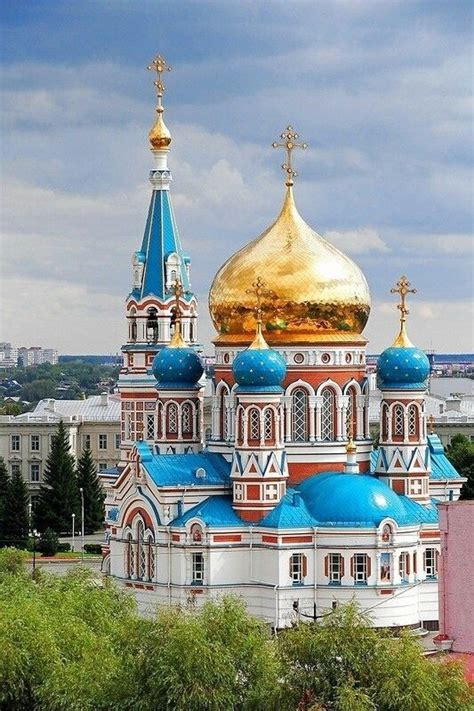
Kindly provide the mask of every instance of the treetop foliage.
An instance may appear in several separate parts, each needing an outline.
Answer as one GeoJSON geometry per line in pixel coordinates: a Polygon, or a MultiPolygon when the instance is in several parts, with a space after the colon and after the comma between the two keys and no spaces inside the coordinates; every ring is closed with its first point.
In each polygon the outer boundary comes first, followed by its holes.
{"type": "Polygon", "coordinates": [[[465,436],[461,434],[457,434],[452,437],[451,442],[446,448],[446,455],[460,475],[467,478],[467,482],[462,485],[460,499],[474,499],[474,442],[472,442],[465,436]]]}
{"type": "Polygon", "coordinates": [[[133,598],[114,587],[99,585],[88,570],[79,569],[63,578],[42,574],[34,581],[22,571],[19,551],[0,550],[0,711],[18,711],[30,708],[39,711],[266,711],[465,711],[473,708],[473,696],[458,664],[440,664],[424,658],[417,642],[407,634],[397,637],[388,631],[376,631],[354,605],[342,606],[319,623],[303,624],[271,637],[265,624],[247,614],[244,603],[230,596],[198,607],[159,607],[154,617],[139,617],[133,598]]]}

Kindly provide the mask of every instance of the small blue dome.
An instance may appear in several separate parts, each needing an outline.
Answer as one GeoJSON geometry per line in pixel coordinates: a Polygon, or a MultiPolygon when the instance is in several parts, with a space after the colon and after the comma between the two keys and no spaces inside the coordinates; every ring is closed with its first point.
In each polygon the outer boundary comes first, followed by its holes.
{"type": "Polygon", "coordinates": [[[281,390],[281,385],[286,373],[286,364],[282,356],[277,352],[271,349],[248,348],[237,356],[233,364],[233,371],[235,379],[238,384],[242,389],[249,390],[249,389],[268,392],[281,390]]]}
{"type": "Polygon", "coordinates": [[[402,347],[392,346],[383,351],[379,358],[377,365],[377,384],[380,389],[415,389],[424,390],[427,384],[426,382],[430,372],[430,364],[426,355],[422,350],[412,346],[402,347]]]}
{"type": "Polygon", "coordinates": [[[158,382],[159,386],[163,388],[178,388],[182,386],[184,388],[197,387],[198,382],[204,371],[201,361],[197,353],[190,347],[182,346],[184,347],[165,347],[155,356],[152,367],[153,373],[158,382]]]}
{"type": "Polygon", "coordinates": [[[400,525],[406,525],[412,522],[413,516],[406,508],[403,498],[397,495],[388,485],[371,475],[336,473],[315,475],[306,480],[298,487],[308,510],[320,525],[334,527],[362,527],[369,528],[378,526],[382,520],[388,517],[393,519],[400,525]]]}

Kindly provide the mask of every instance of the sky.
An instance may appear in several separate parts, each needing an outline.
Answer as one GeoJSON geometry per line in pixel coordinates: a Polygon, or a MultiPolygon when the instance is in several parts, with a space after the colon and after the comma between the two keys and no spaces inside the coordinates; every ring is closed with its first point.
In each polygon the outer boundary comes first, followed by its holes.
{"type": "Polygon", "coordinates": [[[403,273],[419,291],[410,301],[409,332],[415,344],[442,352],[474,352],[473,334],[472,49],[474,4],[460,0],[284,0],[94,0],[5,0],[1,5],[1,233],[2,292],[0,341],[59,348],[60,353],[116,353],[126,338],[124,303],[131,286],[131,253],[140,247],[151,190],[147,175],[153,164],[146,135],[154,119],[155,98],[152,75],[145,67],[160,52],[174,68],[166,77],[166,122],[174,137],[169,162],[173,175],[172,196],[183,247],[192,256],[192,283],[200,303],[200,338],[209,353],[214,331],[208,314],[207,294],[215,272],[233,252],[260,234],[277,217],[283,197],[282,157],[270,145],[290,123],[310,147],[294,156],[298,174],[295,196],[302,218],[354,259],[367,276],[373,307],[365,333],[372,353],[391,345],[399,319],[390,289],[403,273]]]}

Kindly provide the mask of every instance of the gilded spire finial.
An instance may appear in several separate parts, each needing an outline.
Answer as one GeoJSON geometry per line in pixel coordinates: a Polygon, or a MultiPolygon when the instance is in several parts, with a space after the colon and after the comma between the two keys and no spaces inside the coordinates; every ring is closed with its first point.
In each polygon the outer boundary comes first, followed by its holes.
{"type": "Polygon", "coordinates": [[[307,149],[307,144],[304,142],[298,143],[296,142],[299,137],[298,133],[294,131],[293,127],[290,124],[280,135],[282,142],[272,142],[272,148],[284,148],[287,152],[287,161],[281,167],[287,174],[287,178],[285,183],[287,187],[291,187],[294,183],[294,179],[299,174],[293,169],[292,160],[292,153],[295,148],[307,149]]]}
{"type": "Polygon", "coordinates": [[[255,282],[253,282],[251,289],[247,289],[246,293],[255,295],[257,304],[255,309],[257,326],[256,327],[256,335],[250,347],[252,349],[268,349],[268,345],[265,340],[262,333],[262,308],[261,304],[263,295],[269,297],[274,296],[274,292],[265,288],[266,284],[260,276],[258,276],[255,282]]]}
{"type": "Polygon", "coordinates": [[[408,294],[417,294],[417,288],[410,289],[411,285],[406,276],[402,275],[398,281],[396,286],[390,289],[390,293],[398,293],[400,296],[400,302],[397,306],[400,312],[400,330],[399,334],[395,340],[393,345],[397,347],[409,347],[413,345],[408,338],[405,325],[409,311],[406,304],[406,298],[408,294]]]}
{"type": "Polygon", "coordinates": [[[164,122],[162,115],[164,111],[162,103],[165,87],[162,78],[162,73],[171,71],[171,67],[161,55],[157,55],[147,69],[156,72],[158,78],[154,81],[157,97],[157,105],[156,110],[158,117],[154,125],[149,133],[149,139],[153,150],[157,150],[167,148],[171,141],[171,135],[164,122]]]}
{"type": "Polygon", "coordinates": [[[428,417],[429,429],[429,434],[432,435],[434,434],[434,430],[435,420],[433,414],[430,414],[429,419],[428,417]]]}
{"type": "Polygon", "coordinates": [[[170,289],[175,297],[174,301],[175,319],[175,330],[169,346],[174,348],[185,347],[187,345],[182,336],[181,323],[182,315],[182,311],[180,303],[180,299],[184,293],[184,290],[180,278],[178,277],[170,289]]]}

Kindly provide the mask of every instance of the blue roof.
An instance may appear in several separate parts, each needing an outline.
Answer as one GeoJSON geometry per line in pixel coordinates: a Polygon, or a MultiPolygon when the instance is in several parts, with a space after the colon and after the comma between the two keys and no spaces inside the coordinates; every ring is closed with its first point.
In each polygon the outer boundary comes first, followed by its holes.
{"type": "Polygon", "coordinates": [[[377,382],[378,386],[381,390],[388,389],[405,389],[422,390],[426,389],[426,382],[430,372],[430,363],[425,353],[420,349],[412,346],[406,347],[391,346],[382,352],[377,363],[377,382]]]}
{"type": "Polygon", "coordinates": [[[141,442],[136,444],[144,467],[146,471],[157,486],[207,486],[219,484],[229,487],[230,465],[221,454],[205,452],[194,454],[153,454],[146,443],[141,442]],[[197,469],[204,469],[206,475],[202,477],[196,475],[197,469]]]}
{"type": "Polygon", "coordinates": [[[239,390],[270,392],[281,392],[280,386],[286,374],[286,364],[283,358],[278,352],[271,349],[260,349],[250,347],[239,354],[234,361],[232,369],[235,379],[239,386],[239,390]]]}
{"type": "Polygon", "coordinates": [[[439,437],[435,434],[430,434],[428,437],[428,444],[431,457],[431,470],[430,479],[437,480],[450,480],[462,478],[446,456],[443,446],[439,437]]]}
{"type": "Polygon", "coordinates": [[[294,529],[299,528],[310,528],[315,526],[316,522],[309,512],[303,499],[300,493],[293,489],[288,489],[285,495],[274,509],[266,515],[264,519],[259,523],[259,527],[294,529]]]}
{"type": "Polygon", "coordinates": [[[321,527],[351,527],[370,528],[377,527],[384,518],[391,518],[401,526],[422,523],[430,523],[438,519],[434,518],[435,507],[421,505],[404,496],[400,496],[382,481],[371,475],[327,472],[321,475],[315,475],[301,483],[298,487],[310,514],[315,520],[314,525],[321,527]]]}
{"type": "Polygon", "coordinates": [[[195,506],[182,515],[171,522],[170,526],[184,526],[190,519],[199,518],[207,525],[211,527],[248,527],[249,524],[244,521],[237,515],[232,507],[232,497],[228,496],[211,496],[206,499],[195,506]]]}
{"type": "Polygon", "coordinates": [[[165,255],[175,252],[181,257],[180,276],[184,291],[184,297],[188,301],[191,297],[189,280],[186,268],[175,219],[168,190],[153,190],[142,245],[140,251],[144,256],[144,269],[141,289],[138,293],[132,292],[133,295],[140,299],[148,295],[153,294],[163,300],[169,298],[170,294],[166,292],[165,263],[165,255]]]}
{"type": "Polygon", "coordinates": [[[167,346],[159,351],[154,358],[152,369],[160,387],[174,389],[181,387],[188,389],[193,387],[200,388],[198,382],[202,375],[204,370],[200,357],[190,346],[179,347],[167,346]]]}

